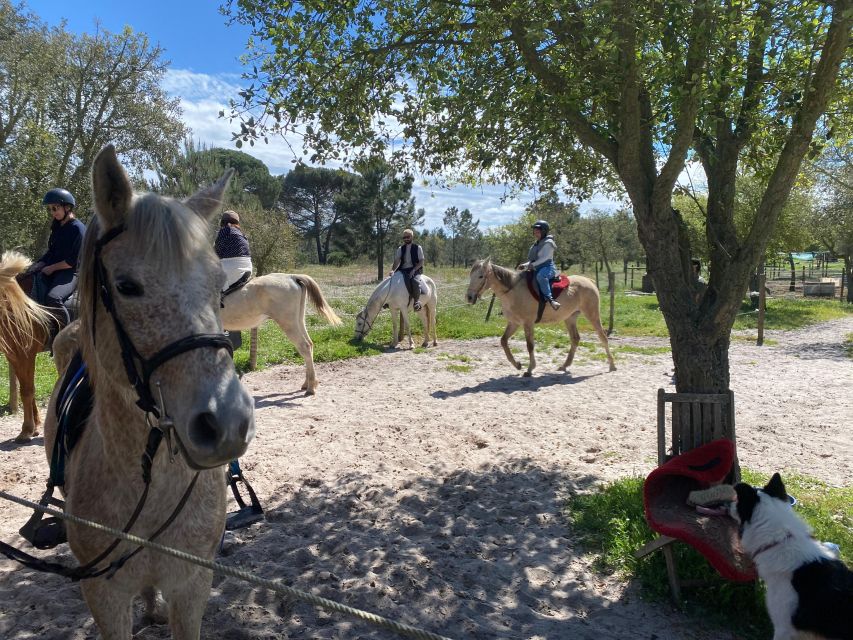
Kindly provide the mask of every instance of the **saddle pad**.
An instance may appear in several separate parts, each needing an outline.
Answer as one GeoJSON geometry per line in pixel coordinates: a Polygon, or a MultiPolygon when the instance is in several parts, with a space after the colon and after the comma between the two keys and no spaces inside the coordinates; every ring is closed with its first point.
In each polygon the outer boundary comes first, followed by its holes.
{"type": "Polygon", "coordinates": [[[736,521],[728,516],[709,516],[699,514],[694,507],[688,505],[688,496],[693,491],[721,483],[731,470],[735,455],[735,443],[726,439],[719,439],[675,457],[651,472],[645,481],[643,489],[645,514],[650,527],[659,533],[684,541],[698,550],[723,577],[735,581],[753,581],[757,576],[753,563],[741,550],[736,521]]]}
{"type": "MultiPolygon", "coordinates": [[[[562,273],[557,279],[551,281],[552,295],[554,299],[557,299],[564,289],[568,287],[570,283],[569,277],[562,273]]],[[[540,296],[539,295],[538,286],[536,282],[534,272],[528,271],[526,274],[526,279],[529,291],[538,302],[540,296]]]]}

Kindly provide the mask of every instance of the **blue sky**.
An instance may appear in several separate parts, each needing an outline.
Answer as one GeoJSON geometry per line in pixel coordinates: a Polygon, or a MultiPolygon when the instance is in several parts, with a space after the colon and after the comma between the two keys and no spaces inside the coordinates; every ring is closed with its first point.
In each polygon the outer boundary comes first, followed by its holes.
{"type": "MultiPolygon", "coordinates": [[[[164,89],[181,100],[184,121],[192,129],[194,138],[211,146],[234,147],[230,141],[231,125],[218,117],[219,111],[227,107],[228,101],[239,90],[241,67],[238,59],[244,49],[250,30],[242,25],[226,25],[226,18],[219,13],[217,0],[146,0],[131,3],[114,0],[87,0],[83,3],[64,0],[27,0],[28,8],[49,25],[56,25],[65,20],[67,29],[73,33],[93,32],[98,22],[106,31],[117,32],[129,25],[136,31],[145,33],[165,50],[164,59],[171,63],[164,81],[164,89]]],[[[502,200],[508,190],[504,186],[462,187],[444,189],[415,186],[416,206],[426,210],[426,227],[440,226],[443,213],[447,207],[469,208],[475,219],[480,218],[481,229],[514,221],[533,198],[533,193],[527,192],[514,199],[502,200]]],[[[273,174],[285,173],[292,165],[293,154],[285,141],[271,138],[269,145],[261,144],[243,150],[265,162],[273,174]]],[[[595,207],[612,208],[614,204],[601,195],[582,205],[582,211],[595,207]]]]}

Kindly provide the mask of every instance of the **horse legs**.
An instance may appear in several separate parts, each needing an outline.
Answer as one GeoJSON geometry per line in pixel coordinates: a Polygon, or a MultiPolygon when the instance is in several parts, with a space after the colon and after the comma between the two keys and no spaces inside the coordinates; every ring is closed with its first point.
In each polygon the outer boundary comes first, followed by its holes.
{"type": "Polygon", "coordinates": [[[437,305],[435,306],[431,304],[429,307],[429,316],[431,324],[432,330],[433,346],[437,346],[437,319],[436,315],[437,311],[437,305]]]}
{"type": "Polygon", "coordinates": [[[428,303],[427,304],[423,304],[422,309],[419,313],[423,324],[423,328],[424,332],[423,339],[421,346],[425,348],[429,346],[430,318],[431,307],[428,303]]]}
{"type": "Polygon", "coordinates": [[[532,377],[532,372],[536,365],[534,350],[534,329],[532,324],[525,324],[524,327],[526,343],[529,356],[529,364],[528,368],[523,375],[523,377],[532,377]]]}
{"type": "Polygon", "coordinates": [[[575,312],[564,321],[571,340],[571,346],[565,362],[558,370],[565,372],[572,363],[580,340],[580,336],[577,327],[578,312],[575,312]]]}
{"type": "Polygon", "coordinates": [[[19,384],[24,415],[21,433],[15,438],[15,442],[22,443],[28,442],[34,437],[38,435],[41,424],[41,420],[35,398],[35,365],[36,351],[34,347],[29,353],[21,354],[10,361],[14,369],[19,384]]]}
{"type": "Polygon", "coordinates": [[[389,344],[389,348],[395,349],[400,341],[402,328],[400,325],[402,324],[402,312],[400,312],[398,321],[398,314],[391,310],[392,326],[392,331],[391,340],[389,344]]]}
{"type": "Polygon", "coordinates": [[[400,340],[402,341],[404,335],[407,335],[408,339],[409,348],[412,349],[414,345],[411,329],[411,325],[408,313],[408,309],[401,309],[401,323],[400,340]]]}
{"type": "Polygon", "coordinates": [[[508,322],[504,332],[501,338],[501,344],[508,360],[517,370],[521,370],[521,365],[515,358],[509,348],[508,341],[515,333],[519,327],[518,323],[508,322]]]}
{"type": "Polygon", "coordinates": [[[308,333],[305,324],[303,316],[290,323],[282,314],[282,316],[274,318],[287,338],[293,343],[298,352],[304,359],[306,370],[306,377],[301,389],[306,391],[306,395],[314,395],[316,392],[316,387],[318,383],[316,379],[313,358],[313,342],[308,333]]]}
{"type": "Polygon", "coordinates": [[[170,626],[174,640],[199,640],[203,614],[210,594],[213,572],[209,570],[197,570],[186,580],[181,582],[178,589],[166,594],[166,599],[169,604],[169,616],[170,626]]]}
{"type": "Polygon", "coordinates": [[[81,581],[81,589],[85,600],[93,616],[95,622],[104,640],[130,640],[132,631],[132,612],[131,608],[133,595],[118,587],[113,580],[102,578],[81,581]]]}

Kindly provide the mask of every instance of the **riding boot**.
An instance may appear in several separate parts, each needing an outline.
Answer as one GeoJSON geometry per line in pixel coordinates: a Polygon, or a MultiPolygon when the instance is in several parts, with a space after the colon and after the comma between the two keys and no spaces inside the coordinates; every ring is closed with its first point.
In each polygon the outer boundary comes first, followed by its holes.
{"type": "Polygon", "coordinates": [[[545,306],[547,301],[543,298],[545,297],[540,297],[538,304],[538,309],[536,318],[535,323],[539,323],[541,321],[545,306]]]}
{"type": "Polygon", "coordinates": [[[421,310],[422,306],[421,302],[419,301],[420,293],[420,288],[417,282],[413,280],[412,293],[413,303],[413,307],[416,312],[421,310]]]}

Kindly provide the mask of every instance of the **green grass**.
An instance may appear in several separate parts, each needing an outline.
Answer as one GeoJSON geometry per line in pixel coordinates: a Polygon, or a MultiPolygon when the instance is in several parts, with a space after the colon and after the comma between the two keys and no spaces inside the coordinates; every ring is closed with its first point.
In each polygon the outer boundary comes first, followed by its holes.
{"type": "Polygon", "coordinates": [[[473,369],[472,365],[462,364],[448,364],[445,368],[449,371],[453,372],[462,373],[466,373],[472,371],[473,369]]]}
{"type": "MultiPolygon", "coordinates": [[[[390,312],[381,313],[371,332],[362,343],[353,342],[354,316],[366,302],[375,285],[375,267],[322,267],[314,265],[301,267],[296,271],[306,272],[317,279],[330,303],[345,321],[343,327],[330,327],[313,313],[307,316],[308,329],[315,344],[315,362],[325,362],[379,354],[386,351],[391,335],[390,312]]],[[[489,322],[485,321],[490,295],[476,305],[466,305],[467,269],[440,268],[427,270],[439,286],[439,302],[437,332],[439,340],[496,337],[503,333],[506,324],[500,313],[500,304],[496,301],[489,322]]],[[[615,333],[620,336],[668,336],[667,329],[655,295],[633,295],[618,284],[615,299],[615,333]]],[[[842,305],[832,301],[775,298],[767,300],[766,329],[793,329],[853,313],[853,305],[842,305]]],[[[276,325],[268,321],[259,331],[258,369],[282,363],[301,363],[301,358],[276,325]]],[[[569,338],[562,326],[547,325],[536,328],[537,347],[544,352],[569,348],[569,338]]],[[[46,354],[40,354],[37,371],[37,397],[42,402],[49,397],[56,375],[54,368],[46,354]]],[[[668,347],[625,347],[614,348],[614,355],[625,354],[650,355],[668,352],[668,347]]],[[[733,328],[754,330],[757,315],[745,304],[733,328]]],[[[244,346],[234,354],[238,371],[245,372],[249,363],[248,332],[244,332],[244,346]]],[[[594,331],[586,320],[580,317],[578,325],[583,337],[595,341],[594,331]]],[[[601,316],[606,326],[609,315],[609,293],[602,291],[601,316]]],[[[604,357],[593,341],[581,343],[593,359],[604,357]]],[[[8,404],[8,387],[0,381],[0,410],[8,404]]],[[[0,380],[8,379],[5,359],[0,357],[0,380]]],[[[413,318],[413,333],[422,336],[421,320],[413,318]]],[[[751,340],[750,336],[737,336],[737,339],[751,340]]],[[[525,350],[512,347],[516,354],[525,350]]]]}
{"type": "Polygon", "coordinates": [[[848,357],[853,358],[853,333],[845,335],[845,349],[848,357]]]}
{"type": "MultiPolygon", "coordinates": [[[[647,525],[643,511],[642,478],[634,477],[616,481],[601,488],[598,492],[572,496],[567,505],[566,512],[574,530],[585,547],[598,555],[594,566],[603,573],[617,573],[627,580],[639,580],[644,598],[665,601],[670,595],[664,559],[660,552],[638,560],[633,553],[656,535],[647,525]]],[[[765,639],[773,634],[764,604],[763,586],[754,584],[741,584],[723,581],[700,554],[686,544],[673,545],[680,578],[709,581],[710,587],[683,589],[684,610],[702,624],[709,622],[738,633],[743,639],[765,639]]],[[[789,493],[798,499],[797,511],[813,528],[816,539],[834,542],[840,546],[843,560],[849,565],[853,560],[853,487],[833,488],[817,480],[798,475],[789,475],[783,478],[789,493]]],[[[743,470],[743,481],[763,486],[768,476],[743,470]]]]}

